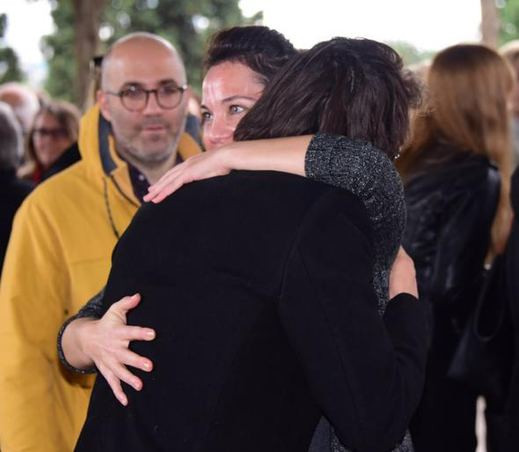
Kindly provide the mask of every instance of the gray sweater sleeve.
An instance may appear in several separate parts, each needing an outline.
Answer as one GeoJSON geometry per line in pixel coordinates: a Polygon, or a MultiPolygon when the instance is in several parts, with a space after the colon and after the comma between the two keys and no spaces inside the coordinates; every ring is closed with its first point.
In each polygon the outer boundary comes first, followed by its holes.
{"type": "MultiPolygon", "coordinates": [[[[390,269],[401,241],[406,221],[406,209],[402,182],[393,164],[387,155],[370,143],[340,136],[318,133],[311,140],[305,158],[305,175],[314,180],[345,189],[358,196],[365,206],[373,226],[374,248],[376,256],[373,282],[379,302],[379,313],[383,315],[388,301],[388,285],[390,269]]],[[[308,452],[345,452],[346,450],[339,442],[331,425],[322,418],[308,452]]],[[[394,450],[400,452],[413,451],[408,433],[403,440],[394,450]]]]}
{"type": "MultiPolygon", "coordinates": [[[[365,205],[371,220],[374,224],[374,228],[380,232],[393,228],[399,236],[397,242],[400,242],[405,223],[405,205],[401,180],[392,162],[386,154],[368,142],[359,141],[340,136],[319,133],[314,136],[309,145],[305,159],[305,173],[309,178],[348,190],[358,196],[365,205]]],[[[386,237],[385,242],[393,242],[386,237]]]]}
{"type": "Polygon", "coordinates": [[[93,367],[85,369],[77,368],[71,365],[65,358],[62,346],[62,336],[67,326],[76,319],[89,317],[90,318],[97,319],[101,318],[104,313],[103,299],[105,288],[104,288],[88,301],[78,312],[78,313],[66,320],[58,332],[57,345],[58,356],[61,363],[68,370],[84,374],[95,373],[97,368],[93,367]]]}
{"type": "Polygon", "coordinates": [[[354,140],[341,136],[318,133],[310,142],[305,159],[305,172],[307,177],[327,184],[346,189],[359,197],[367,209],[373,227],[375,252],[377,256],[375,272],[379,277],[375,278],[375,288],[380,301],[381,315],[387,302],[389,272],[402,238],[406,220],[406,212],[403,187],[400,177],[392,162],[386,154],[368,142],[354,140]]]}

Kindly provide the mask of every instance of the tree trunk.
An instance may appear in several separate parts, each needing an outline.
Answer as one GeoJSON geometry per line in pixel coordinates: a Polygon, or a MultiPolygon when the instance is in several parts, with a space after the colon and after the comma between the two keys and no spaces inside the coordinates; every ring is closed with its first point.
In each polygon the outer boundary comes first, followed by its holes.
{"type": "Polygon", "coordinates": [[[72,0],[74,11],[75,33],[76,69],[77,73],[75,89],[76,97],[79,106],[83,108],[88,104],[90,73],[90,61],[95,56],[99,43],[99,31],[101,16],[107,0],[72,0]]]}
{"type": "Polygon", "coordinates": [[[495,0],[481,0],[481,13],[482,19],[481,26],[482,42],[491,47],[496,48],[498,44],[498,37],[500,24],[498,15],[498,11],[495,0]]]}

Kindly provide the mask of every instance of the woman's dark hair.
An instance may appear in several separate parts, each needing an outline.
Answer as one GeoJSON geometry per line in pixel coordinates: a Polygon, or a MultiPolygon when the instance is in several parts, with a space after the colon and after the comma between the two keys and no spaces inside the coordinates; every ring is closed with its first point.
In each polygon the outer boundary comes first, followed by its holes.
{"type": "Polygon", "coordinates": [[[259,100],[240,122],[234,134],[236,140],[242,140],[304,135],[322,132],[341,135],[370,142],[394,158],[407,135],[409,123],[409,108],[419,99],[419,87],[413,79],[404,75],[402,60],[392,48],[384,44],[366,39],[335,38],[316,45],[311,49],[293,58],[275,75],[259,100]]]}
{"type": "Polygon", "coordinates": [[[281,33],[264,26],[239,26],[217,32],[210,41],[204,62],[204,69],[206,73],[211,67],[224,62],[238,62],[244,64],[259,75],[265,86],[270,80],[289,59],[298,53],[294,47],[281,33]]]}

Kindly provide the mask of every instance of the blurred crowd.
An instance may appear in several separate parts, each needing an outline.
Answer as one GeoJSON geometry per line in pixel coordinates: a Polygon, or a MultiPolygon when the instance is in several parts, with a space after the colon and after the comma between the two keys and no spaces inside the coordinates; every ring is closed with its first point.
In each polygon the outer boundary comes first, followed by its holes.
{"type": "MultiPolygon", "coordinates": [[[[423,398],[409,427],[416,452],[475,451],[477,446],[475,428],[477,399],[482,395],[468,385],[449,378],[448,373],[460,338],[481,288],[473,282],[487,263],[492,263],[497,256],[507,255],[511,273],[519,250],[514,239],[519,230],[513,211],[519,201],[519,175],[512,176],[519,160],[519,41],[513,41],[496,51],[481,45],[458,45],[443,50],[431,61],[409,69],[421,85],[421,102],[410,111],[411,129],[395,163],[404,183],[408,219],[403,245],[415,262],[420,301],[428,303],[433,327],[423,398]]],[[[90,227],[106,250],[101,257],[92,254],[88,259],[104,259],[101,271],[93,270],[89,263],[72,275],[67,265],[79,257],[72,238],[62,262],[54,256],[38,260],[35,265],[57,266],[53,277],[36,274],[19,276],[22,266],[6,268],[25,259],[40,259],[40,254],[29,257],[13,254],[18,242],[11,244],[10,256],[0,275],[0,303],[6,303],[7,294],[18,284],[34,285],[34,296],[38,297],[38,278],[46,279],[45,286],[52,285],[52,278],[78,278],[79,296],[71,289],[61,291],[56,297],[77,297],[85,302],[96,293],[90,288],[106,278],[108,260],[113,246],[139,206],[149,185],[160,178],[154,166],[149,174],[136,165],[125,166],[126,178],[118,180],[119,161],[133,163],[122,152],[115,152],[103,125],[109,114],[95,116],[95,126],[91,125],[91,108],[83,116],[78,107],[22,83],[10,82],[0,86],[0,269],[3,263],[17,211],[31,192],[48,183],[61,171],[69,171],[69,184],[88,185],[88,179],[79,174],[78,165],[84,158],[83,147],[91,138],[101,150],[105,144],[109,150],[95,165],[103,170],[93,177],[101,217],[110,219],[109,239],[104,239],[94,217],[86,216],[82,228],[90,227]],[[97,272],[95,284],[83,284],[79,279],[90,272],[97,272]],[[124,193],[124,183],[131,185],[130,195],[124,193]]],[[[487,452],[519,450],[519,364],[511,371],[506,401],[496,404],[487,399],[487,452]]],[[[185,124],[186,133],[174,137],[179,150],[174,163],[179,163],[202,151],[211,151],[218,139],[204,135],[209,119],[206,101],[189,92],[189,104],[184,117],[170,120],[185,124]]],[[[60,247],[59,243],[69,240],[68,230],[92,201],[77,188],[77,209],[61,217],[54,236],[43,239],[47,248],[60,247]]],[[[154,95],[157,109],[168,99],[158,88],[138,93],[116,93],[122,102],[139,102],[137,95],[142,94],[146,104],[154,95]]],[[[509,281],[510,319],[515,328],[514,343],[519,344],[519,325],[514,315],[519,309],[519,286],[509,281]]],[[[78,305],[56,308],[64,319],[76,312],[78,305]]],[[[81,243],[87,234],[78,229],[75,233],[78,248],[97,246],[81,243]]],[[[54,377],[69,379],[65,370],[56,366],[54,377]]],[[[26,211],[46,208],[41,204],[25,204],[26,211]]],[[[5,452],[17,452],[4,446],[0,424],[0,448],[5,452]]],[[[49,189],[43,195],[57,197],[60,191],[49,189]]],[[[115,133],[121,117],[112,117],[115,133]]],[[[27,238],[37,241],[27,224],[27,238]]],[[[76,400],[64,398],[60,403],[66,406],[76,400]]],[[[30,221],[31,215],[26,213],[18,221],[30,221]]],[[[43,215],[34,221],[54,221],[43,215]]],[[[26,301],[13,295],[19,307],[26,301]]],[[[16,323],[10,310],[6,321],[16,323]]],[[[42,291],[39,303],[48,303],[42,291]]],[[[76,434],[78,429],[75,424],[69,428],[76,434]]],[[[36,344],[44,338],[28,339],[36,344]]]]}

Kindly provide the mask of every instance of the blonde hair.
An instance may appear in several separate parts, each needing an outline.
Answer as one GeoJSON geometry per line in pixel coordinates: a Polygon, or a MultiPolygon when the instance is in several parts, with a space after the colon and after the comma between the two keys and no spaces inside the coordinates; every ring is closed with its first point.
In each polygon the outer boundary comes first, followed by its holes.
{"type": "Polygon", "coordinates": [[[506,243],[511,221],[511,209],[509,200],[510,182],[512,167],[512,144],[510,130],[510,114],[508,108],[508,102],[514,86],[514,75],[509,63],[496,52],[486,46],[474,44],[464,44],[450,47],[439,53],[434,59],[428,73],[426,99],[422,108],[413,118],[411,139],[403,151],[398,167],[405,179],[426,154],[429,148],[439,140],[444,140],[454,145],[459,152],[469,152],[485,156],[497,166],[501,177],[501,192],[497,210],[492,226],[491,249],[494,254],[502,252],[506,243]]]}

